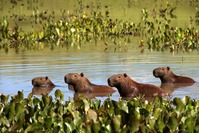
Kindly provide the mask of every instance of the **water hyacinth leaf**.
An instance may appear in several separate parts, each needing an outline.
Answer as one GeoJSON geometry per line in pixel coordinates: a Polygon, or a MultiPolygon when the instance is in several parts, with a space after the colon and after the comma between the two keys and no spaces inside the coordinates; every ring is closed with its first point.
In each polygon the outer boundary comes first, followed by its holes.
{"type": "Polygon", "coordinates": [[[89,102],[85,99],[83,99],[84,107],[85,112],[87,112],[89,110],[90,106],[89,102]]]}
{"type": "Polygon", "coordinates": [[[101,100],[94,100],[90,105],[93,109],[98,110],[100,108],[101,100]]]}
{"type": "Polygon", "coordinates": [[[182,101],[186,106],[191,100],[191,98],[189,96],[185,96],[182,100],[182,101]]]}
{"type": "Polygon", "coordinates": [[[88,124],[84,127],[86,128],[81,129],[81,132],[92,133],[91,125],[89,124],[88,124]]]}
{"type": "Polygon", "coordinates": [[[187,128],[187,131],[192,132],[195,126],[196,119],[193,117],[188,117],[185,121],[185,125],[187,126],[186,130],[187,128]]]}
{"type": "Polygon", "coordinates": [[[97,114],[94,110],[90,109],[89,108],[87,112],[88,118],[89,118],[95,122],[96,122],[97,118],[97,114]]]}
{"type": "Polygon", "coordinates": [[[173,103],[176,107],[176,111],[177,109],[180,113],[183,109],[184,110],[185,105],[183,105],[185,104],[181,102],[183,101],[179,98],[174,98],[173,103]]]}
{"type": "Polygon", "coordinates": [[[1,120],[0,118],[2,125],[3,123],[3,127],[4,126],[10,127],[10,123],[8,119],[5,117],[1,117],[1,120]]]}
{"type": "Polygon", "coordinates": [[[60,36],[60,29],[59,28],[55,28],[56,31],[58,36],[60,36]]]}
{"type": "Polygon", "coordinates": [[[27,125],[29,126],[25,129],[25,133],[27,133],[33,131],[34,129],[33,125],[27,125]]]}
{"type": "Polygon", "coordinates": [[[156,120],[154,117],[151,117],[149,120],[149,125],[148,125],[150,129],[154,129],[154,127],[156,120]]]}
{"type": "Polygon", "coordinates": [[[37,122],[44,123],[44,118],[42,116],[38,116],[37,120],[39,121],[37,122]]]}
{"type": "Polygon", "coordinates": [[[42,99],[45,106],[49,105],[52,101],[52,97],[50,96],[42,96],[42,99]]]}
{"type": "Polygon", "coordinates": [[[97,122],[93,122],[92,125],[92,129],[94,133],[96,133],[100,132],[101,128],[101,126],[99,122],[100,121],[95,121],[97,122]]]}
{"type": "Polygon", "coordinates": [[[9,120],[11,118],[12,119],[15,114],[15,104],[14,103],[10,104],[10,107],[8,111],[9,112],[5,112],[9,114],[9,118],[8,116],[9,120]]]}
{"type": "Polygon", "coordinates": [[[109,124],[110,125],[106,125],[105,130],[106,131],[111,133],[112,131],[111,125],[109,124]]]}
{"type": "Polygon", "coordinates": [[[73,129],[72,125],[66,122],[63,124],[66,126],[67,130],[67,132],[72,132],[73,130],[73,129]]]}
{"type": "Polygon", "coordinates": [[[159,117],[161,113],[162,109],[160,108],[156,108],[153,113],[154,118],[157,120],[159,117]]]}
{"type": "Polygon", "coordinates": [[[15,117],[15,119],[17,123],[17,125],[21,125],[19,126],[20,128],[23,124],[25,119],[24,120],[25,116],[24,113],[17,113],[15,117]]]}
{"type": "Polygon", "coordinates": [[[63,100],[63,94],[58,88],[55,92],[55,96],[57,99],[60,98],[60,100],[63,100]]]}
{"type": "Polygon", "coordinates": [[[173,113],[170,117],[168,123],[168,125],[167,125],[172,132],[175,132],[177,130],[178,124],[177,114],[173,113]]]}
{"type": "Polygon", "coordinates": [[[163,132],[164,127],[165,129],[165,124],[166,124],[162,118],[160,116],[156,122],[155,127],[155,128],[157,131],[162,132],[163,132]]]}
{"type": "Polygon", "coordinates": [[[24,105],[23,105],[20,103],[16,103],[15,108],[16,113],[23,113],[24,111],[24,105]]]}
{"type": "Polygon", "coordinates": [[[139,130],[140,122],[139,120],[132,120],[132,124],[129,126],[129,130],[133,133],[133,132],[137,132],[139,130]]]}
{"type": "Polygon", "coordinates": [[[40,103],[40,99],[39,99],[35,97],[34,96],[33,102],[34,106],[35,106],[40,103]]]}
{"type": "Polygon", "coordinates": [[[33,96],[33,93],[31,93],[28,95],[28,99],[31,100],[33,96]]]}
{"type": "Polygon", "coordinates": [[[10,96],[11,95],[8,95],[4,96],[6,95],[1,95],[0,98],[0,102],[7,104],[5,103],[7,103],[10,96]]]}
{"type": "Polygon", "coordinates": [[[19,101],[23,100],[24,96],[24,94],[20,91],[18,91],[18,95],[17,96],[19,101]]]}
{"type": "Polygon", "coordinates": [[[66,107],[69,112],[73,112],[74,106],[75,104],[73,99],[70,99],[70,101],[67,105],[67,107],[66,107]]]}
{"type": "Polygon", "coordinates": [[[103,106],[107,111],[110,116],[114,115],[115,113],[115,111],[113,103],[110,99],[108,99],[104,102],[103,106]]]}
{"type": "Polygon", "coordinates": [[[77,125],[77,123],[81,118],[80,112],[78,111],[73,111],[72,113],[75,125],[76,123],[77,125]]]}
{"type": "Polygon", "coordinates": [[[128,110],[127,101],[123,100],[119,102],[118,105],[119,109],[124,111],[124,112],[128,113],[128,110]]]}
{"type": "Polygon", "coordinates": [[[113,123],[112,128],[114,128],[114,131],[117,132],[121,132],[121,126],[122,122],[121,119],[121,115],[117,115],[113,117],[115,118],[112,119],[113,123]]]}
{"type": "Polygon", "coordinates": [[[52,123],[52,119],[53,118],[49,117],[45,119],[44,125],[46,128],[50,128],[51,127],[53,122],[52,123]]]}

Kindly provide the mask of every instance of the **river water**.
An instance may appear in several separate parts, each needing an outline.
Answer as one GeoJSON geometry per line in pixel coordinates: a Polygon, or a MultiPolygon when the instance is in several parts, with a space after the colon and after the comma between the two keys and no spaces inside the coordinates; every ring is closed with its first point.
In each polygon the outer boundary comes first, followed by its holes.
{"type": "MultiPolygon", "coordinates": [[[[25,97],[32,92],[33,87],[31,83],[32,78],[39,76],[47,76],[59,87],[56,87],[48,94],[54,96],[55,89],[60,89],[64,94],[66,100],[74,97],[74,92],[69,90],[67,84],[64,83],[64,76],[68,73],[77,73],[83,72],[89,79],[93,83],[98,84],[102,84],[107,85],[107,78],[114,74],[122,73],[126,73],[138,82],[154,84],[158,86],[160,85],[160,80],[152,76],[152,70],[157,67],[164,66],[170,66],[174,73],[178,75],[188,76],[199,82],[199,58],[198,52],[170,54],[169,52],[158,52],[145,50],[145,52],[141,54],[139,49],[136,49],[131,46],[128,47],[128,50],[120,49],[122,50],[116,49],[115,51],[115,46],[111,46],[105,51],[106,47],[101,44],[96,46],[91,43],[87,45],[83,45],[80,50],[73,48],[57,48],[53,51],[48,49],[41,51],[37,51],[18,53],[13,52],[15,51],[10,51],[6,53],[2,51],[0,53],[0,92],[7,96],[7,94],[14,95],[19,91],[24,91],[25,97]]],[[[199,99],[199,83],[197,83],[191,86],[175,89],[171,97],[178,97],[182,98],[187,95],[188,96],[199,99]]],[[[116,92],[112,94],[111,98],[115,100],[119,100],[119,94],[116,90],[116,92]]],[[[97,97],[97,99],[103,100],[108,97],[97,97]]]]}

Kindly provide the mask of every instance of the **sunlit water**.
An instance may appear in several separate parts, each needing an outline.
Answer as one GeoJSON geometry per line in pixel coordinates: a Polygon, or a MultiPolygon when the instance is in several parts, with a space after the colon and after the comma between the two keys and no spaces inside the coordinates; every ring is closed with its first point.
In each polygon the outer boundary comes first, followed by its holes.
{"type": "MultiPolygon", "coordinates": [[[[107,85],[107,78],[114,74],[122,73],[126,73],[130,76],[135,80],[142,83],[147,83],[154,84],[158,86],[160,85],[160,80],[152,76],[152,71],[153,69],[160,66],[170,66],[174,73],[178,75],[182,75],[191,77],[199,83],[199,56],[197,52],[189,53],[181,53],[173,55],[168,52],[163,53],[161,52],[151,52],[147,50],[141,55],[140,50],[133,48],[129,46],[127,51],[123,50],[123,48],[120,52],[117,48],[115,53],[114,46],[110,47],[107,51],[104,51],[105,47],[99,46],[91,46],[92,44],[89,45],[84,45],[80,50],[72,48],[68,49],[64,48],[57,48],[53,51],[47,49],[43,51],[33,52],[17,53],[10,51],[7,54],[2,51],[0,53],[0,92],[7,96],[7,94],[14,95],[19,91],[24,91],[25,97],[32,92],[33,87],[31,83],[32,78],[39,76],[48,76],[55,84],[59,86],[54,88],[49,94],[53,96],[56,89],[60,89],[64,94],[66,100],[74,97],[74,92],[69,90],[67,84],[64,83],[64,77],[67,73],[82,72],[88,77],[90,81],[96,84],[100,84],[107,85]]],[[[193,98],[199,99],[199,84],[197,83],[192,86],[177,89],[172,93],[172,97],[178,97],[182,98],[187,95],[193,98]]],[[[119,94],[116,90],[116,92],[112,94],[111,99],[118,100],[119,98],[119,94]]],[[[103,100],[108,97],[97,97],[97,99],[103,100]]]]}

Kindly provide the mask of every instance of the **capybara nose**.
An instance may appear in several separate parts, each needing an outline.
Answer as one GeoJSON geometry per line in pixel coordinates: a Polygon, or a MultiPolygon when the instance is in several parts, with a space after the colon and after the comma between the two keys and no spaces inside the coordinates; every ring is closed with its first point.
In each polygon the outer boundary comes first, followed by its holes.
{"type": "Polygon", "coordinates": [[[108,77],[107,83],[108,81],[108,85],[110,85],[110,81],[111,82],[109,78],[108,77]]]}
{"type": "Polygon", "coordinates": [[[65,83],[67,83],[67,79],[65,75],[64,79],[65,83]]]}
{"type": "Polygon", "coordinates": [[[153,72],[154,77],[156,74],[154,73],[156,73],[154,69],[153,72]]]}
{"type": "Polygon", "coordinates": [[[32,84],[34,87],[35,83],[34,80],[32,80],[32,84]]]}

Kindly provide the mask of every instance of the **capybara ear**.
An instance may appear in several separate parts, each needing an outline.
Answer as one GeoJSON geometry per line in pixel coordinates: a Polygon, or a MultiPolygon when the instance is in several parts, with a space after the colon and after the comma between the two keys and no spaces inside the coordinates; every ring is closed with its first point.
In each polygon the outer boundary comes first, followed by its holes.
{"type": "Polygon", "coordinates": [[[167,70],[170,70],[170,67],[167,66],[167,70]]]}
{"type": "Polygon", "coordinates": [[[45,80],[48,80],[48,76],[44,77],[47,79],[45,80]]]}
{"type": "Polygon", "coordinates": [[[80,73],[80,76],[83,77],[85,75],[82,73],[80,73]]]}
{"type": "Polygon", "coordinates": [[[128,74],[124,73],[124,77],[127,77],[127,75],[128,74]]]}

